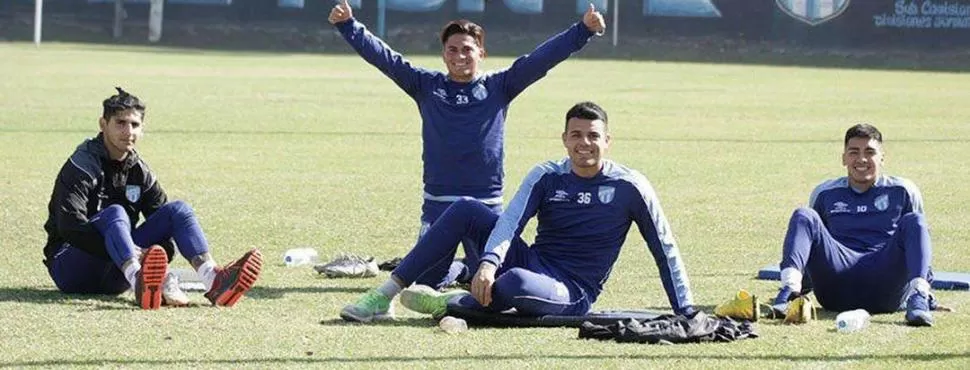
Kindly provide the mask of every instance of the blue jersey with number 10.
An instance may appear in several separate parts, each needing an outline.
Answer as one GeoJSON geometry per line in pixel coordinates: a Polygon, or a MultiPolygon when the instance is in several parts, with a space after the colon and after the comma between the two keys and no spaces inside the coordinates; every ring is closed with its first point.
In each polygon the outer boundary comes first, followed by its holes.
{"type": "Polygon", "coordinates": [[[889,176],[879,176],[873,186],[866,191],[860,193],[851,187],[846,176],[824,182],[816,187],[810,197],[809,204],[820,216],[832,237],[845,246],[861,252],[875,251],[882,248],[895,232],[900,218],[907,213],[923,213],[923,203],[921,193],[915,184],[904,178],[889,176]]]}
{"type": "Polygon", "coordinates": [[[444,73],[416,67],[368,31],[359,21],[351,20],[337,25],[338,29],[350,45],[367,61],[389,77],[416,102],[422,121],[425,199],[441,201],[453,201],[460,197],[473,197],[489,204],[501,203],[503,182],[504,136],[504,125],[509,105],[514,98],[530,85],[545,75],[550,69],[583,47],[593,34],[582,23],[578,23],[543,43],[530,54],[518,58],[509,68],[480,76],[467,83],[451,81],[444,73]]]}

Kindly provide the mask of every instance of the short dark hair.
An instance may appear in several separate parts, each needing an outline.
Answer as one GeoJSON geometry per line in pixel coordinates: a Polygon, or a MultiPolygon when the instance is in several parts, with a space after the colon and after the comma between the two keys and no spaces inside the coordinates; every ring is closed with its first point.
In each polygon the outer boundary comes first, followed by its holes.
{"type": "Polygon", "coordinates": [[[454,20],[445,25],[440,34],[441,42],[443,46],[451,36],[457,34],[463,34],[471,36],[477,43],[479,47],[484,48],[485,36],[485,32],[483,28],[475,23],[465,19],[461,19],[457,20],[454,20]]]}
{"type": "Polygon", "coordinates": [[[132,109],[136,110],[144,118],[146,107],[144,103],[136,96],[132,95],[119,87],[115,87],[117,94],[105,99],[102,104],[103,108],[102,117],[106,120],[108,120],[117,113],[132,109]]]}
{"type": "Polygon", "coordinates": [[[844,139],[844,146],[847,145],[849,140],[853,138],[864,138],[873,139],[881,144],[883,140],[881,132],[875,127],[869,124],[864,123],[860,124],[857,124],[851,127],[846,131],[844,139]]]}
{"type": "Polygon", "coordinates": [[[604,123],[604,128],[608,128],[608,119],[606,111],[597,104],[590,101],[578,102],[568,110],[565,116],[566,125],[564,131],[568,130],[568,123],[571,118],[576,118],[594,120],[602,120],[604,123]]]}

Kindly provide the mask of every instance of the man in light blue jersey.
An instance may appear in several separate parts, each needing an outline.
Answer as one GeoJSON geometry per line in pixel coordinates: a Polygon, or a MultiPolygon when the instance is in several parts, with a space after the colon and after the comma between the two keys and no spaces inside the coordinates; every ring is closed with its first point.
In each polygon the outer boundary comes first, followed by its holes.
{"type": "Polygon", "coordinates": [[[788,301],[813,289],[820,304],[826,309],[840,311],[862,308],[875,313],[894,312],[904,307],[906,324],[917,326],[931,326],[933,321],[930,311],[930,280],[931,243],[920,190],[909,180],[882,174],[884,152],[881,132],[873,125],[860,124],[850,127],[845,134],[842,161],[847,170],[847,176],[823,182],[811,194],[808,207],[797,208],[791,218],[784,242],[781,269],[782,287],[774,302],[775,310],[784,312],[788,301]]]}
{"type": "MultiPolygon", "coordinates": [[[[497,213],[502,207],[504,144],[504,126],[510,103],[529,86],[544,76],[548,71],[584,46],[592,35],[605,31],[605,23],[601,14],[590,5],[582,20],[538,46],[533,52],[518,58],[509,68],[485,74],[479,67],[486,55],[484,44],[485,31],[477,24],[464,20],[452,21],[443,28],[440,37],[446,73],[416,67],[370,32],[354,18],[350,5],[344,0],[333,8],[328,19],[362,58],[386,75],[415,101],[422,120],[424,202],[422,208],[420,236],[437,220],[447,207],[459,199],[476,199],[497,213]]],[[[466,279],[474,273],[458,267],[448,276],[463,275],[466,279]]],[[[422,278],[420,282],[440,286],[442,282],[434,282],[422,278]]],[[[447,261],[439,269],[448,269],[447,261]]]]}
{"type": "MultiPolygon", "coordinates": [[[[431,272],[433,266],[453,258],[461,240],[470,238],[483,248],[464,247],[465,255],[478,262],[478,269],[471,281],[472,293],[459,290],[443,293],[424,285],[411,286],[401,294],[401,303],[409,309],[438,316],[445,312],[447,300],[453,299],[466,306],[498,311],[514,308],[523,315],[585,315],[602,291],[632,224],[636,225],[656,263],[669,301],[676,313],[690,315],[695,312],[687,274],[678,247],[655,192],[645,177],[636,171],[602,158],[611,142],[606,111],[592,102],[575,104],[566,114],[566,125],[561,137],[569,158],[539,164],[527,175],[506,211],[499,216],[478,201],[457,201],[449,207],[407,255],[384,284],[366,293],[355,303],[344,308],[339,315],[346,320],[364,322],[393,316],[391,301],[397,294],[431,272]],[[522,230],[532,217],[538,218],[536,241],[530,246],[521,238],[522,230]]],[[[438,270],[433,278],[441,279],[445,272],[438,270]]]]}

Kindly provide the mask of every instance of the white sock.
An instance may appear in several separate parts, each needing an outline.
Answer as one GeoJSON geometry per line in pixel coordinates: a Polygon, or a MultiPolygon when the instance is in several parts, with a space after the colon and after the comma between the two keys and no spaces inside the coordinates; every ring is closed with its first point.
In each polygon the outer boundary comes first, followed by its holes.
{"type": "Polygon", "coordinates": [[[376,289],[380,292],[389,298],[393,299],[403,289],[393,278],[389,278],[379,287],[376,289]]]}
{"type": "Polygon", "coordinates": [[[798,293],[801,291],[802,285],[803,274],[794,267],[789,267],[784,269],[780,271],[781,278],[781,282],[783,287],[787,287],[793,291],[793,292],[798,293]]]}
{"type": "Polygon", "coordinates": [[[197,272],[205,287],[206,291],[211,290],[215,280],[217,274],[216,269],[217,266],[215,262],[209,259],[197,268],[197,272]]]}
{"type": "Polygon", "coordinates": [[[123,273],[132,288],[134,288],[136,284],[136,274],[140,271],[141,267],[140,263],[136,261],[133,261],[127,265],[124,269],[123,273]]]}
{"type": "Polygon", "coordinates": [[[930,285],[926,278],[918,277],[911,280],[909,284],[907,297],[914,293],[917,293],[924,297],[929,297],[930,291],[930,285]]]}

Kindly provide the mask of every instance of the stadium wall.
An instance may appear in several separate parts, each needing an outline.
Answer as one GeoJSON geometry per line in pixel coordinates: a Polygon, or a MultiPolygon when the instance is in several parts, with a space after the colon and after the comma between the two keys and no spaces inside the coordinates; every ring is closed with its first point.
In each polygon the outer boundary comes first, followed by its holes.
{"type": "MultiPolygon", "coordinates": [[[[619,42],[629,37],[678,36],[716,36],[731,39],[755,41],[781,41],[820,47],[898,47],[922,49],[948,49],[970,45],[970,0],[545,0],[382,0],[386,6],[386,29],[393,30],[438,27],[449,19],[465,18],[480,22],[490,30],[498,28],[511,32],[553,32],[576,20],[589,3],[593,3],[611,19],[619,1],[619,42]]],[[[333,3],[320,0],[165,0],[164,29],[173,26],[219,24],[242,29],[274,24],[326,28],[326,16],[333,3]]],[[[113,16],[113,0],[44,0],[46,22],[68,21],[109,27],[113,16]]],[[[25,16],[32,13],[34,0],[2,0],[0,8],[0,37],[17,40],[28,34],[19,30],[25,16]]],[[[149,0],[126,0],[125,28],[137,31],[147,27],[149,0]]],[[[378,17],[378,0],[352,0],[357,17],[373,28],[378,17]]],[[[57,40],[57,34],[44,37],[57,40]]]]}

